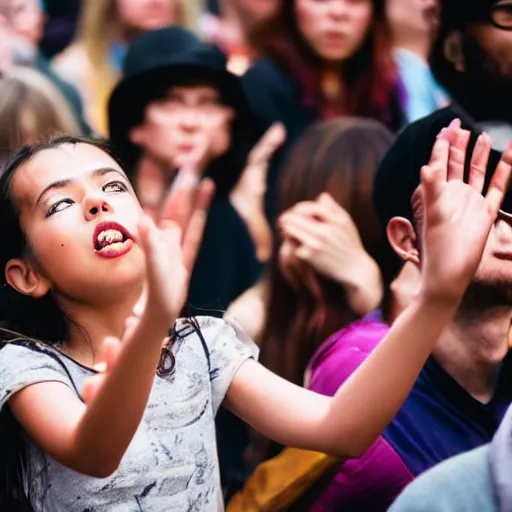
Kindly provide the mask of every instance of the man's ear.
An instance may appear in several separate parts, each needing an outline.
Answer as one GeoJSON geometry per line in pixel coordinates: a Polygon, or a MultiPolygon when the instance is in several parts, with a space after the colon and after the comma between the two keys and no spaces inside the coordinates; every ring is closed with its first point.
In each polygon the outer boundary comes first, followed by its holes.
{"type": "Polygon", "coordinates": [[[465,60],[462,45],[462,35],[460,31],[451,31],[446,37],[444,41],[444,55],[447,61],[451,62],[455,69],[460,72],[465,72],[465,60]]]}
{"type": "Polygon", "coordinates": [[[42,297],[47,294],[51,287],[50,283],[40,272],[36,270],[33,264],[22,259],[12,259],[6,264],[5,273],[7,283],[17,291],[22,294],[37,299],[42,297]]]}
{"type": "Polygon", "coordinates": [[[415,231],[410,221],[402,217],[394,217],[389,222],[387,226],[387,235],[389,243],[398,256],[403,260],[412,262],[419,267],[420,263],[419,252],[416,245],[417,239],[415,231]]]}

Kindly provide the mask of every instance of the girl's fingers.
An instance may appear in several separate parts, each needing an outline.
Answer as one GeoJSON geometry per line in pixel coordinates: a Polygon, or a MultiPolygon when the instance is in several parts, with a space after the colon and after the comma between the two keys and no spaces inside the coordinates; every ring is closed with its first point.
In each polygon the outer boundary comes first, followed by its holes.
{"type": "Polygon", "coordinates": [[[193,210],[196,198],[197,187],[199,182],[199,177],[197,171],[190,167],[184,167],[179,172],[164,201],[160,214],[160,222],[164,224],[169,221],[177,224],[181,229],[184,234],[186,228],[193,210]]]}
{"type": "Polygon", "coordinates": [[[421,182],[424,192],[424,199],[428,202],[437,198],[446,182],[448,169],[449,145],[448,141],[441,137],[439,137],[435,142],[433,148],[429,165],[423,166],[421,170],[421,182]]]}
{"type": "Polygon", "coordinates": [[[138,226],[140,246],[145,253],[147,277],[149,283],[153,283],[160,278],[157,271],[161,249],[161,245],[159,242],[159,233],[153,221],[148,216],[144,215],[139,222],[138,226]]]}
{"type": "Polygon", "coordinates": [[[485,133],[478,137],[474,148],[470,167],[468,183],[478,192],[481,193],[483,189],[485,180],[489,155],[492,147],[492,142],[489,136],[485,133]]]}
{"type": "Polygon", "coordinates": [[[439,196],[442,190],[442,181],[436,178],[435,171],[431,167],[427,166],[423,166],[421,169],[421,187],[419,191],[424,202],[427,204],[433,203],[439,196]]]}
{"type": "Polygon", "coordinates": [[[458,129],[456,139],[450,146],[448,166],[448,180],[458,180],[462,181],[464,178],[464,167],[467,148],[470,139],[471,133],[467,130],[458,129]]]}
{"type": "Polygon", "coordinates": [[[117,362],[122,346],[120,340],[114,337],[107,337],[104,341],[102,348],[102,361],[94,366],[94,369],[99,373],[85,379],[82,388],[82,396],[86,404],[90,404],[98,394],[105,379],[105,373],[112,369],[117,362]]]}
{"type": "Polygon", "coordinates": [[[215,189],[213,182],[210,180],[203,180],[199,187],[195,208],[191,216],[183,241],[183,255],[185,268],[190,272],[195,264],[202,240],[207,219],[208,211],[215,189]]]}
{"type": "Polygon", "coordinates": [[[106,371],[110,370],[114,367],[117,362],[120,353],[122,348],[122,343],[118,338],[112,337],[107,337],[104,342],[103,347],[103,359],[106,367],[106,371]]]}

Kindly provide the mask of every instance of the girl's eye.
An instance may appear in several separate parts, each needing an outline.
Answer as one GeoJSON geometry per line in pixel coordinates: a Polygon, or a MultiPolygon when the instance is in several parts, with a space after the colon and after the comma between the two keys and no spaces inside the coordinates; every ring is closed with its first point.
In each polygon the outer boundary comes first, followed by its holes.
{"type": "Polygon", "coordinates": [[[60,211],[65,209],[74,202],[70,199],[62,199],[51,206],[47,211],[45,217],[48,217],[60,211]]]}
{"type": "Polygon", "coordinates": [[[115,182],[110,182],[103,186],[103,191],[108,192],[125,192],[128,190],[127,186],[123,183],[119,181],[113,181],[115,182]]]}

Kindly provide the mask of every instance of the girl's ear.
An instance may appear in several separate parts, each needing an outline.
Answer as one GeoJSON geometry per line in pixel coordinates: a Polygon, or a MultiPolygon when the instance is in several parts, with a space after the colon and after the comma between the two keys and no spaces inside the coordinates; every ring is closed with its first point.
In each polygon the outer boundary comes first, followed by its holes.
{"type": "Polygon", "coordinates": [[[23,295],[29,296],[35,299],[41,298],[47,294],[51,288],[50,282],[39,272],[35,269],[33,265],[25,260],[19,259],[11,259],[6,265],[5,270],[5,274],[7,282],[10,286],[23,295]]]}

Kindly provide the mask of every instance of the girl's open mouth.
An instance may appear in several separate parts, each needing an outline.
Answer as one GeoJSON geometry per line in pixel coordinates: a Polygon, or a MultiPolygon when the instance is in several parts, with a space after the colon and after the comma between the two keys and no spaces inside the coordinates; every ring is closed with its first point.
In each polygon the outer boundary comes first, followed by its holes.
{"type": "Polygon", "coordinates": [[[133,247],[134,241],[132,235],[121,225],[115,222],[108,221],[110,222],[101,222],[96,226],[93,237],[93,244],[95,252],[100,256],[107,258],[116,258],[125,254],[133,247]]]}

